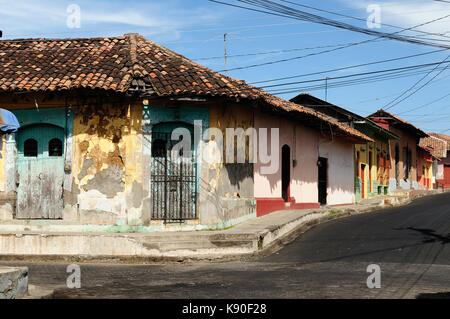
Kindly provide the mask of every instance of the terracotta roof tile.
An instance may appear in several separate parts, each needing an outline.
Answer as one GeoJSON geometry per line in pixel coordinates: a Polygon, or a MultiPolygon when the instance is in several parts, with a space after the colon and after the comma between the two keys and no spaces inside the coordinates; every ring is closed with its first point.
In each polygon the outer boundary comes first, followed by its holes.
{"type": "Polygon", "coordinates": [[[446,142],[447,144],[446,150],[449,151],[450,151],[450,135],[444,134],[432,133],[428,133],[429,135],[437,138],[442,140],[446,142]]]}
{"type": "Polygon", "coordinates": [[[378,110],[378,111],[366,117],[371,119],[376,118],[378,118],[389,117],[399,122],[413,131],[419,136],[422,137],[426,137],[429,135],[417,127],[401,118],[395,115],[384,110],[378,110]]]}
{"type": "Polygon", "coordinates": [[[137,34],[128,34],[123,36],[106,38],[62,39],[34,39],[4,40],[0,41],[0,91],[8,92],[27,91],[55,91],[81,88],[111,90],[118,92],[128,92],[134,79],[140,79],[151,89],[151,93],[162,97],[187,94],[192,95],[202,95],[252,100],[270,105],[275,109],[296,113],[302,113],[330,124],[334,129],[348,136],[367,141],[372,140],[358,131],[341,124],[327,116],[307,108],[274,96],[260,89],[247,84],[243,81],[234,79],[213,71],[137,34]]]}
{"type": "Polygon", "coordinates": [[[447,149],[449,144],[446,140],[436,137],[432,135],[434,133],[429,133],[430,136],[425,138],[421,138],[420,141],[419,146],[422,147],[430,148],[431,149],[431,153],[434,157],[439,158],[445,158],[447,155],[447,149]]]}

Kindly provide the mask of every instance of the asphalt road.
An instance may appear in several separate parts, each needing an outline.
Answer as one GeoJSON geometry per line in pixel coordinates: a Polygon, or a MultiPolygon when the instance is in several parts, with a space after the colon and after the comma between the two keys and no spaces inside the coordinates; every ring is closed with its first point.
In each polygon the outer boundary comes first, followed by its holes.
{"type": "Polygon", "coordinates": [[[56,289],[56,298],[249,298],[430,298],[439,297],[450,298],[450,193],[421,198],[406,206],[386,209],[376,212],[331,221],[313,228],[273,255],[259,260],[248,262],[239,262],[188,264],[127,265],[81,264],[81,289],[70,289],[66,288],[67,264],[51,263],[0,262],[6,265],[25,265],[29,267],[30,283],[56,289]],[[381,270],[381,288],[369,289],[366,283],[368,275],[367,266],[371,264],[378,264],[381,270]]]}

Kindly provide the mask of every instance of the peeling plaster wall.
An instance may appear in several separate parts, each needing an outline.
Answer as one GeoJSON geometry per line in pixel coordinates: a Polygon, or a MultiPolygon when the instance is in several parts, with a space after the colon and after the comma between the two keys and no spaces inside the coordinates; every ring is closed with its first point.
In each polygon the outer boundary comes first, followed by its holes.
{"type": "Polygon", "coordinates": [[[142,216],[143,191],[142,182],[142,168],[141,164],[142,142],[141,134],[142,128],[142,109],[139,104],[96,104],[82,106],[74,112],[74,133],[73,178],[74,185],[66,205],[66,213],[73,216],[77,210],[78,217],[83,223],[129,225],[136,226],[145,223],[145,216],[142,216]]]}
{"type": "Polygon", "coordinates": [[[7,191],[7,170],[10,170],[10,164],[7,160],[7,140],[11,138],[11,134],[2,134],[0,137],[1,148],[0,149],[0,220],[12,220],[15,204],[16,197],[14,192],[7,191]]]}
{"type": "MultiPolygon", "coordinates": [[[[101,102],[99,98],[85,98],[81,103],[78,96],[71,99],[63,95],[45,94],[15,96],[5,95],[0,97],[1,106],[14,111],[22,126],[41,123],[55,125],[66,128],[65,143],[65,163],[70,169],[65,172],[63,191],[64,209],[62,222],[74,224],[91,225],[94,231],[100,224],[121,227],[125,225],[132,231],[132,227],[145,225],[148,219],[143,212],[143,199],[145,194],[142,185],[142,101],[133,101],[123,98],[112,98],[113,103],[101,102]],[[66,114],[70,115],[66,120],[66,114]]],[[[10,134],[0,153],[0,196],[15,197],[9,202],[8,215],[0,205],[0,220],[12,219],[14,211],[16,188],[16,148],[14,134],[10,134]]]]}
{"type": "MultiPolygon", "coordinates": [[[[144,171],[144,184],[150,194],[151,178],[150,174],[151,156],[151,134],[153,126],[161,123],[182,122],[193,125],[195,121],[202,120],[202,135],[199,139],[199,143],[196,147],[197,156],[197,180],[198,200],[197,205],[198,227],[202,229],[207,228],[221,228],[230,226],[236,223],[255,216],[253,194],[253,165],[249,163],[241,164],[225,164],[220,154],[211,152],[212,161],[206,161],[202,155],[204,149],[206,154],[209,147],[217,143],[205,132],[210,127],[222,130],[225,144],[226,128],[241,127],[245,129],[253,126],[253,119],[252,112],[244,106],[235,104],[211,104],[179,103],[162,100],[155,101],[150,105],[144,105],[143,112],[143,166],[150,168],[144,171]]],[[[151,212],[151,196],[144,198],[144,211],[151,212]]],[[[151,221],[154,225],[160,221],[151,221]]]]}
{"type": "MultiPolygon", "coordinates": [[[[240,104],[228,103],[221,104],[210,106],[210,127],[219,129],[222,133],[223,137],[223,153],[212,157],[217,158],[217,162],[205,162],[202,166],[208,168],[202,171],[202,181],[207,181],[206,189],[200,196],[200,206],[202,210],[201,217],[201,223],[212,226],[217,225],[228,226],[232,220],[237,220],[247,217],[254,217],[256,213],[256,208],[254,198],[254,180],[253,178],[254,164],[249,162],[249,140],[247,137],[245,145],[241,145],[236,137],[234,140],[234,158],[233,163],[228,162],[226,157],[227,147],[227,128],[231,128],[236,129],[241,128],[245,131],[249,128],[254,128],[253,112],[251,109],[240,104]],[[239,152],[245,153],[245,163],[238,163],[237,156],[239,152]]],[[[213,134],[210,134],[210,140],[205,143],[213,144],[217,142],[211,139],[213,134]]]]}
{"type": "Polygon", "coordinates": [[[417,176],[417,149],[418,139],[409,133],[395,127],[391,126],[388,129],[401,138],[398,140],[389,140],[390,166],[390,170],[389,174],[390,178],[390,186],[389,191],[392,191],[396,189],[418,189],[417,176]],[[412,160],[410,173],[408,178],[405,178],[404,171],[405,159],[403,150],[406,147],[411,150],[412,160]],[[395,148],[397,143],[399,147],[398,180],[396,178],[395,149],[395,148]]]}

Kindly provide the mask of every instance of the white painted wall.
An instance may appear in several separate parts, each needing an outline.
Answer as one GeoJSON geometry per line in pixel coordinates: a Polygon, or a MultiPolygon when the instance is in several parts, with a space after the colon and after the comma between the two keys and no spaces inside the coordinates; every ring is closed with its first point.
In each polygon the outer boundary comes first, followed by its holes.
{"type": "Polygon", "coordinates": [[[344,141],[340,139],[334,138],[332,141],[330,140],[321,139],[319,146],[319,156],[328,159],[328,186],[327,205],[333,205],[349,204],[355,202],[354,187],[354,155],[353,144],[344,141]]]}

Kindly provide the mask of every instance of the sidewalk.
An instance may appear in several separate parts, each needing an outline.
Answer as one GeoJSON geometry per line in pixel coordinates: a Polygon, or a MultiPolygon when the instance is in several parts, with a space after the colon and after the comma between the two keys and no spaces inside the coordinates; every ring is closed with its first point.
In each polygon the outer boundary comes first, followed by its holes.
{"type": "Polygon", "coordinates": [[[226,230],[216,231],[168,232],[142,233],[98,233],[38,232],[34,231],[14,232],[0,232],[0,259],[5,260],[30,259],[45,260],[107,261],[126,262],[212,260],[224,260],[245,259],[272,253],[310,228],[320,223],[342,217],[369,212],[382,208],[406,204],[415,198],[433,194],[442,193],[442,189],[423,192],[414,191],[364,200],[358,204],[338,207],[326,207],[318,209],[280,211],[255,219],[247,221],[226,230]]]}

